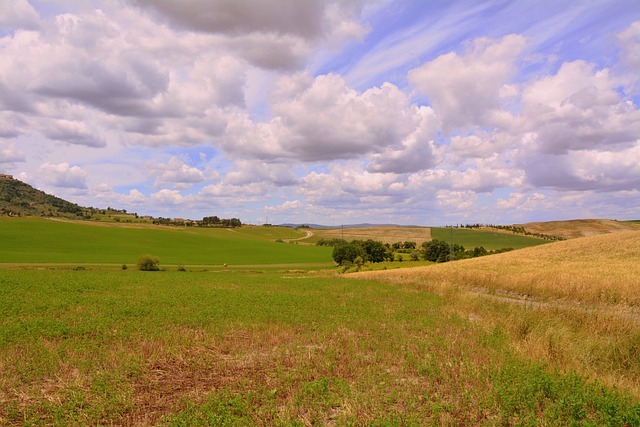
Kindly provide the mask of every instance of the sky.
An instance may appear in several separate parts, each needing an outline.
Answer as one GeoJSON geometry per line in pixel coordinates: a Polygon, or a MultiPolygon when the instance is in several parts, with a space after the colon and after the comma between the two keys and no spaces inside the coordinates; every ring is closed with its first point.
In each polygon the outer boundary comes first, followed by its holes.
{"type": "Polygon", "coordinates": [[[640,219],[640,8],[635,0],[346,0],[0,0],[0,173],[9,174],[42,190],[84,206],[121,208],[144,215],[198,219],[205,216],[236,217],[247,223],[312,223],[335,225],[367,222],[433,226],[470,223],[503,224],[583,218],[640,219]]]}

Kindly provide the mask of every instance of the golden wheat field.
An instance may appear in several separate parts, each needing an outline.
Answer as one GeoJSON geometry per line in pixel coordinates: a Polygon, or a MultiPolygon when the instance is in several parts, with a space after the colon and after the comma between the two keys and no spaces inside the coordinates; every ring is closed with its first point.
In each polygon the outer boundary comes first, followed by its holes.
{"type": "Polygon", "coordinates": [[[438,294],[449,308],[460,316],[481,325],[487,330],[502,330],[509,336],[514,349],[523,357],[545,362],[566,372],[575,371],[589,378],[628,391],[640,399],[640,232],[620,232],[562,241],[501,254],[422,267],[356,273],[348,276],[375,280],[390,284],[438,294]]]}
{"type": "Polygon", "coordinates": [[[431,240],[430,228],[426,227],[412,227],[390,226],[379,226],[377,227],[319,229],[313,229],[314,238],[319,239],[330,239],[341,238],[347,240],[363,240],[372,239],[386,243],[392,244],[398,242],[413,241],[419,246],[425,241],[431,240]]]}
{"type": "Polygon", "coordinates": [[[519,294],[594,303],[601,303],[640,307],[640,233],[634,231],[585,237],[491,256],[417,268],[357,273],[363,276],[391,282],[411,282],[428,286],[432,282],[446,283],[458,286],[515,292],[519,294]]]}
{"type": "Polygon", "coordinates": [[[605,219],[579,219],[575,220],[542,222],[535,222],[515,225],[522,227],[528,232],[559,236],[569,239],[588,236],[626,231],[640,231],[640,224],[632,222],[623,222],[605,219]]]}

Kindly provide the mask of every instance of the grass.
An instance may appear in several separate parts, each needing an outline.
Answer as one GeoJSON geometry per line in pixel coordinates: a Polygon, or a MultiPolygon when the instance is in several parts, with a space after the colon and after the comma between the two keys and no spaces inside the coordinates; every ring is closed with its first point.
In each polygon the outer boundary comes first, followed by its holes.
{"type": "Polygon", "coordinates": [[[460,313],[450,297],[433,295],[413,288],[316,274],[275,271],[269,272],[223,273],[111,271],[0,271],[0,424],[9,425],[315,425],[486,425],[582,425],[615,426],[640,424],[640,405],[636,399],[570,372],[564,373],[549,365],[519,357],[510,342],[508,331],[473,320],[460,313]]]}
{"type": "Polygon", "coordinates": [[[237,229],[188,228],[141,225],[126,225],[84,222],[56,221],[39,218],[0,218],[0,232],[4,243],[0,247],[0,263],[109,263],[114,264],[133,263],[143,254],[150,253],[160,258],[161,264],[206,265],[236,264],[270,264],[331,263],[331,249],[324,247],[299,247],[290,244],[274,243],[275,239],[306,235],[300,231],[279,227],[244,227],[237,229]]]}
{"type": "Polygon", "coordinates": [[[332,239],[341,238],[348,241],[353,240],[365,240],[370,239],[390,244],[408,241],[416,242],[418,246],[423,242],[432,239],[428,227],[379,226],[377,227],[341,228],[329,229],[312,229],[313,236],[302,241],[306,242],[315,243],[321,239],[332,239]]]}
{"type": "Polygon", "coordinates": [[[527,247],[541,245],[549,242],[547,241],[531,237],[501,232],[456,228],[452,229],[448,228],[431,228],[431,235],[433,239],[451,242],[452,238],[454,243],[462,245],[467,249],[471,249],[482,246],[488,250],[495,250],[505,248],[519,249],[527,247]]]}
{"type": "Polygon", "coordinates": [[[443,295],[458,314],[472,319],[490,329],[498,327],[508,335],[518,353],[533,360],[542,360],[566,370],[578,372],[612,386],[621,387],[640,397],[640,299],[638,292],[640,285],[640,239],[640,232],[627,232],[581,238],[487,257],[411,269],[359,273],[359,277],[378,280],[395,285],[443,295]]]}
{"type": "Polygon", "coordinates": [[[540,222],[529,223],[520,225],[530,232],[561,236],[568,239],[594,235],[628,231],[640,231],[640,224],[634,221],[619,221],[604,219],[579,219],[577,220],[540,222]]]}
{"type": "Polygon", "coordinates": [[[637,261],[640,257],[640,232],[627,232],[608,235],[600,235],[549,244],[496,255],[391,273],[402,277],[423,281],[447,281],[464,285],[468,287],[483,288],[493,291],[505,291],[543,298],[564,299],[586,303],[618,304],[622,306],[636,307],[640,306],[640,265],[637,261]]]}

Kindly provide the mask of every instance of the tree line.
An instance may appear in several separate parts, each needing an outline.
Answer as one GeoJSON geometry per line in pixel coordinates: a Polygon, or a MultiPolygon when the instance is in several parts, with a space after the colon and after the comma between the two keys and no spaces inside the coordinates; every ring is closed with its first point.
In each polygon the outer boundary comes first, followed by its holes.
{"type": "Polygon", "coordinates": [[[413,249],[409,254],[411,260],[416,261],[421,259],[432,262],[442,262],[483,256],[510,251],[514,248],[504,248],[496,250],[488,250],[482,246],[467,250],[461,245],[457,244],[451,245],[445,241],[437,240],[425,241],[417,250],[415,242],[400,242],[392,244],[385,244],[371,239],[347,241],[343,239],[321,239],[316,245],[333,247],[332,257],[337,264],[342,266],[352,264],[361,265],[367,262],[376,263],[386,261],[403,260],[402,254],[395,254],[399,249],[413,249]]]}
{"type": "Polygon", "coordinates": [[[484,227],[497,229],[500,230],[509,231],[515,234],[521,234],[527,236],[531,236],[546,240],[557,241],[567,240],[561,236],[551,235],[540,233],[533,233],[528,231],[523,227],[516,226],[512,225],[503,225],[481,224],[477,223],[475,224],[467,224],[460,227],[471,229],[484,227]]]}

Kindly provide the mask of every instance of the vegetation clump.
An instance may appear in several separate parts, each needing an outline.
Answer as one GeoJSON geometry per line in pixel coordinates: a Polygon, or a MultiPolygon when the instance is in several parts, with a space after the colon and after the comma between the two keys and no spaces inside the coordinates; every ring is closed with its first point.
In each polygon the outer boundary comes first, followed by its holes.
{"type": "Polygon", "coordinates": [[[159,265],[160,261],[157,257],[152,255],[147,254],[142,256],[138,259],[137,264],[138,270],[143,271],[159,271],[159,265]]]}

